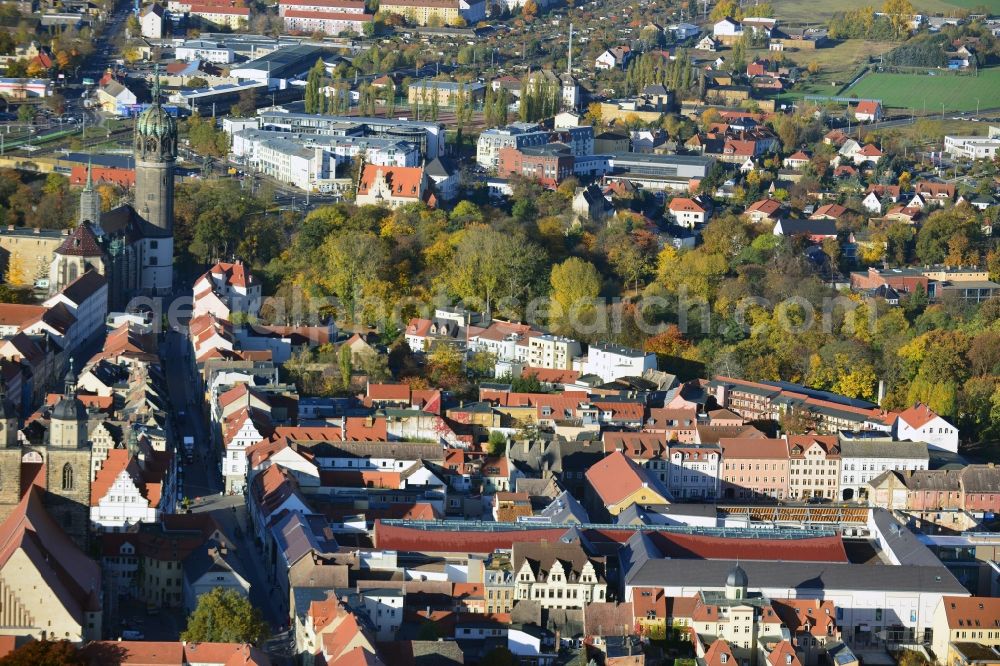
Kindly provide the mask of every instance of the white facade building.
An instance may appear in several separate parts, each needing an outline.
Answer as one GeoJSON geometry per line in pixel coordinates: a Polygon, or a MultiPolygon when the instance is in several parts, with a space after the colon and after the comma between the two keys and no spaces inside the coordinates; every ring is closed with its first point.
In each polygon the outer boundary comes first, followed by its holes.
{"type": "Polygon", "coordinates": [[[142,12],[140,18],[141,33],[143,38],[149,38],[158,39],[163,37],[164,27],[164,14],[162,5],[154,3],[145,8],[142,12]]]}
{"type": "MultiPolygon", "coordinates": [[[[827,599],[833,601],[837,610],[836,624],[841,627],[843,640],[849,645],[873,645],[883,640],[884,632],[893,627],[909,630],[916,641],[924,641],[932,630],[935,610],[944,595],[970,596],[968,592],[944,566],[884,566],[864,564],[775,561],[739,561],[747,575],[750,589],[772,599],[827,599]]],[[[668,559],[657,556],[653,546],[653,555],[622,569],[624,601],[631,601],[636,587],[663,589],[668,597],[691,597],[707,590],[723,591],[727,574],[737,563],[730,560],[690,560],[668,559]]]]}
{"type": "Polygon", "coordinates": [[[678,445],[670,447],[666,486],[674,497],[684,499],[713,499],[719,496],[719,470],[721,458],[721,449],[716,445],[678,445]]]}
{"type": "Polygon", "coordinates": [[[841,436],[841,473],[839,498],[846,501],[863,499],[867,494],[868,482],[887,471],[928,470],[929,460],[927,446],[924,442],[894,441],[887,436],[854,438],[848,432],[841,436]]]}
{"type": "Polygon", "coordinates": [[[893,424],[893,436],[900,440],[926,442],[930,447],[956,453],[958,449],[959,440],[957,428],[931,410],[928,406],[921,403],[900,413],[893,424]]]}
{"type": "Polygon", "coordinates": [[[970,159],[994,159],[1000,150],[1000,138],[988,138],[980,136],[944,136],[944,150],[952,156],[970,159]]]}
{"type": "Polygon", "coordinates": [[[637,377],[642,375],[645,370],[658,368],[655,354],[610,344],[602,344],[589,346],[585,363],[582,368],[582,373],[596,375],[606,382],[611,382],[619,378],[628,376],[637,377]]]}
{"type": "Polygon", "coordinates": [[[477,142],[477,163],[484,168],[496,168],[499,163],[500,150],[507,147],[519,148],[545,145],[549,140],[549,133],[541,130],[540,126],[532,123],[523,123],[517,122],[500,129],[486,129],[481,133],[477,142]]]}
{"type": "Polygon", "coordinates": [[[374,16],[369,14],[341,13],[333,13],[294,9],[288,9],[283,16],[283,22],[286,31],[294,33],[321,33],[334,36],[346,33],[360,36],[364,34],[364,25],[374,22],[374,16]]]}
{"type": "Polygon", "coordinates": [[[232,64],[235,60],[235,51],[223,43],[205,40],[188,40],[175,48],[175,59],[190,62],[196,60],[203,60],[215,64],[232,64]]]}

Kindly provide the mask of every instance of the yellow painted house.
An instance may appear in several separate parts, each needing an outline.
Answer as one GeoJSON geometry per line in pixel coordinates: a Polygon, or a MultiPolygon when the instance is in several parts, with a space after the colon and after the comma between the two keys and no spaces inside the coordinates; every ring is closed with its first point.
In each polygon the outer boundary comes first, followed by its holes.
{"type": "Polygon", "coordinates": [[[586,499],[591,516],[596,520],[613,518],[632,505],[637,504],[641,506],[670,504],[671,499],[669,493],[657,479],[619,451],[614,451],[589,469],[586,474],[586,499]]]}

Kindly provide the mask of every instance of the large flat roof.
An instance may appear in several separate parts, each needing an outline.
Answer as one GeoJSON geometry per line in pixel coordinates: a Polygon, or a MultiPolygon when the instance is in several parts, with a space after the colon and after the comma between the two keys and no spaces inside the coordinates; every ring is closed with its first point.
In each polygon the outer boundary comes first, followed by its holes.
{"type": "Polygon", "coordinates": [[[969,596],[968,592],[944,566],[890,566],[820,562],[708,560],[650,559],[643,563],[637,571],[627,572],[626,585],[651,587],[672,586],[705,589],[722,589],[729,571],[738,563],[747,574],[751,589],[785,589],[827,591],[839,590],[928,592],[948,595],[969,596]]]}
{"type": "Polygon", "coordinates": [[[611,155],[613,162],[632,162],[664,165],[673,164],[706,165],[713,163],[716,160],[712,157],[696,155],[663,155],[639,153],[615,153],[611,155]]]}

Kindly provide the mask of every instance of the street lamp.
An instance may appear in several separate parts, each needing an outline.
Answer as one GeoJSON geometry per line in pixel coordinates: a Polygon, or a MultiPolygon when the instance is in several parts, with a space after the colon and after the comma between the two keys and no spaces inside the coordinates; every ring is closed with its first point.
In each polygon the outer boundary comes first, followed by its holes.
{"type": "Polygon", "coordinates": [[[941,119],[943,122],[944,118],[945,104],[943,101],[941,104],[942,110],[941,115],[941,119]]]}
{"type": "Polygon", "coordinates": [[[979,113],[980,103],[980,99],[978,98],[976,98],[976,103],[977,101],[976,108],[976,114],[978,118],[979,113]]]}

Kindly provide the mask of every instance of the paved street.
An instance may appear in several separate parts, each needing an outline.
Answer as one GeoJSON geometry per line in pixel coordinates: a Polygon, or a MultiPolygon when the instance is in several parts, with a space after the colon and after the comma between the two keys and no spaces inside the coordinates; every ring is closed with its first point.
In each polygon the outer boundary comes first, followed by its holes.
{"type": "Polygon", "coordinates": [[[264,566],[262,554],[250,535],[247,512],[243,495],[222,495],[223,483],[219,469],[218,455],[211,450],[205,407],[197,388],[198,384],[191,374],[188,340],[181,332],[171,331],[166,334],[163,353],[169,390],[174,407],[178,438],[194,436],[196,443],[194,461],[191,465],[182,465],[184,477],[184,495],[190,499],[192,512],[210,512],[230,538],[235,541],[244,571],[251,584],[250,598],[253,604],[260,609],[270,624],[274,633],[281,631],[287,623],[287,600],[279,598],[264,566]]]}

